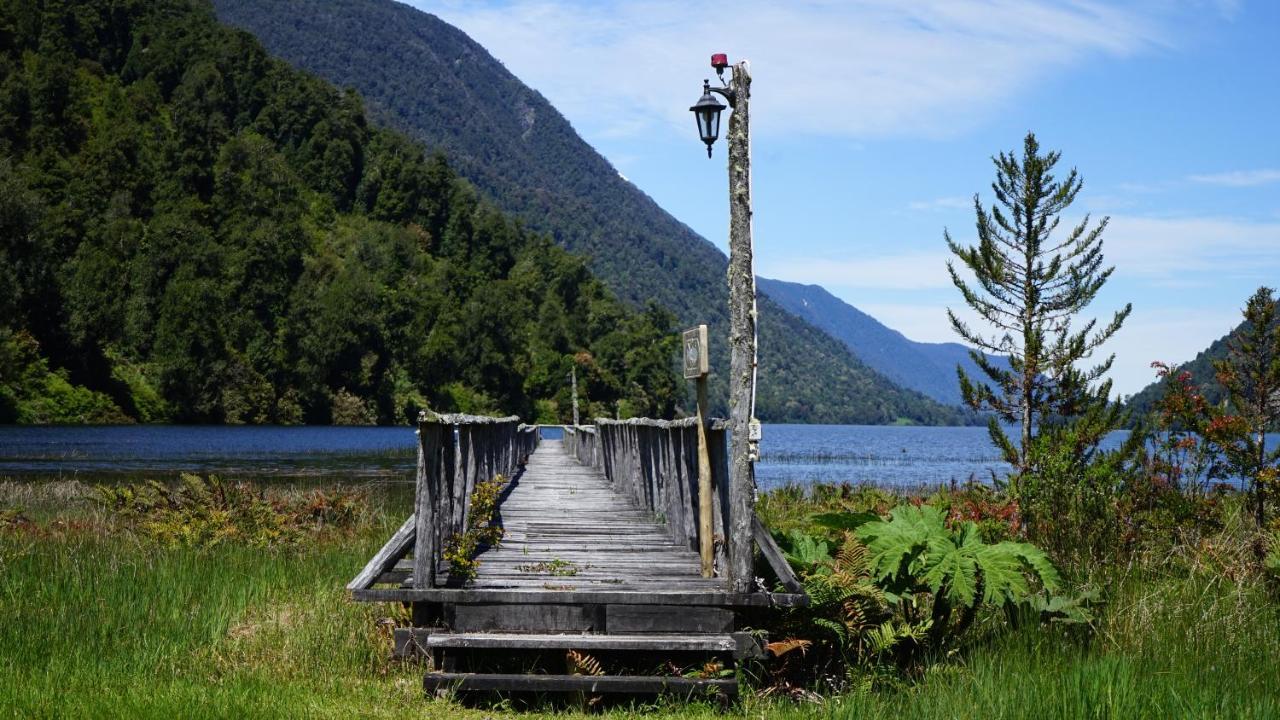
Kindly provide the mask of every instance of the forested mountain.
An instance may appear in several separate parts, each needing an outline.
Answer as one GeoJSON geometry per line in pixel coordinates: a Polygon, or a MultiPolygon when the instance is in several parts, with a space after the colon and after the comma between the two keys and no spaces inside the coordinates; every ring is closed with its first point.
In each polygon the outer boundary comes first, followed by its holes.
{"type": "Polygon", "coordinates": [[[251,35],[219,24],[209,5],[187,0],[44,1],[0,3],[0,422],[158,421],[251,423],[402,422],[420,408],[511,413],[551,422],[568,417],[567,372],[576,363],[589,414],[670,415],[682,386],[672,371],[676,324],[668,310],[630,310],[593,277],[583,261],[498,212],[439,158],[399,133],[370,127],[361,98],[270,57],[251,35]]]}
{"type": "MultiPolygon", "coordinates": [[[[958,343],[931,343],[915,342],[817,286],[760,278],[757,285],[784,308],[821,329],[842,342],[863,362],[901,386],[919,391],[940,402],[956,406],[962,403],[956,370],[960,364],[971,377],[979,378],[984,376],[970,357],[968,348],[958,343]]],[[[1002,358],[996,358],[997,363],[1008,363],[1002,358]]]]}
{"type": "MultiPolygon", "coordinates": [[[[588,258],[593,271],[625,300],[637,306],[652,299],[675,312],[685,326],[705,321],[712,326],[712,367],[727,368],[727,259],[718,249],[657,206],[652,199],[620,177],[615,169],[576,134],[568,122],[536,91],[528,88],[466,34],[433,16],[388,0],[214,0],[220,19],[255,33],[274,54],[341,85],[354,87],[364,94],[373,118],[444,151],[451,163],[487,197],[537,230],[551,234],[560,245],[588,258]]],[[[913,391],[901,389],[860,362],[842,344],[763,297],[759,300],[761,360],[758,413],[764,421],[881,423],[902,420],[932,424],[961,422],[962,414],[913,391]]],[[[715,411],[724,412],[726,379],[721,375],[711,378],[715,411]]]]}

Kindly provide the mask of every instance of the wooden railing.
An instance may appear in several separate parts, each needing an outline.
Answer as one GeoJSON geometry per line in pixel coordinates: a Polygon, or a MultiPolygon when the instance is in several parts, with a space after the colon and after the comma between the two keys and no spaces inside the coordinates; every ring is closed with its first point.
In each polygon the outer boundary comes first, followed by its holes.
{"type": "Polygon", "coordinates": [[[582,426],[564,425],[563,429],[564,435],[564,449],[570,455],[576,458],[579,463],[585,465],[599,467],[599,445],[597,432],[595,426],[582,426]]]}
{"type": "MultiPolygon", "coordinates": [[[[698,435],[695,418],[673,421],[642,419],[619,420],[597,419],[595,426],[566,426],[565,450],[583,464],[600,468],[616,489],[628,495],[665,525],[674,540],[694,551],[699,549],[698,457],[698,435]]],[[[728,508],[727,455],[727,435],[724,421],[712,420],[707,428],[712,474],[712,528],[716,576],[724,576],[727,547],[733,542],[724,509],[728,508]]],[[[750,543],[750,535],[735,541],[750,543]]]]}
{"type": "MultiPolygon", "coordinates": [[[[662,421],[646,419],[617,420],[597,419],[594,426],[565,426],[564,450],[583,464],[600,468],[616,489],[628,494],[667,526],[673,539],[695,551],[700,548],[698,488],[698,432],[695,418],[673,421],[662,421]]],[[[706,424],[712,481],[712,525],[715,575],[730,581],[726,556],[738,547],[750,557],[758,549],[774,576],[787,592],[803,593],[802,585],[758,516],[734,529],[729,516],[731,484],[728,480],[728,434],[726,421],[714,419],[706,424]]],[[[757,580],[753,577],[735,584],[755,589],[757,580]]]]}
{"type": "Polygon", "coordinates": [[[455,414],[420,416],[418,426],[419,443],[416,488],[413,587],[432,588],[445,543],[467,527],[470,497],[477,484],[501,475],[508,479],[535,449],[540,439],[538,428],[522,426],[518,417],[496,418],[455,414]]]}

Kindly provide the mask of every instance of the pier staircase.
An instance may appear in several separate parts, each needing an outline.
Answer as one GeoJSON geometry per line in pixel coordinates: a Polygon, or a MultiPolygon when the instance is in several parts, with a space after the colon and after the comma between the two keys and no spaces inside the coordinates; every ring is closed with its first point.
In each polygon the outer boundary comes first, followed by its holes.
{"type": "Polygon", "coordinates": [[[414,625],[396,630],[396,654],[431,659],[423,684],[428,692],[535,694],[552,693],[712,696],[729,703],[738,693],[738,664],[761,655],[763,636],[750,630],[769,609],[802,604],[808,600],[770,537],[756,520],[751,537],[732,538],[727,517],[723,427],[714,428],[713,476],[720,474],[715,505],[717,562],[715,575],[703,578],[697,549],[696,428],[690,421],[598,421],[595,426],[565,427],[562,439],[542,439],[540,428],[521,426],[517,420],[446,416],[421,422],[416,512],[348,586],[356,600],[411,603],[414,625]],[[468,498],[477,484],[497,475],[505,480],[493,519],[504,529],[500,543],[480,550],[474,578],[453,577],[443,556],[451,535],[467,527],[468,498]],[[751,543],[762,575],[747,592],[732,592],[724,573],[726,552],[733,541],[751,543]]]}

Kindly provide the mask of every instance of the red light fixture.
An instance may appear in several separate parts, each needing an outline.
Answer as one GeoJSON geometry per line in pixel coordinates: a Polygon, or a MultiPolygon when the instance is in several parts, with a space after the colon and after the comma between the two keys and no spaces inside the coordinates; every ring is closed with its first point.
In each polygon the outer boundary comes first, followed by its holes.
{"type": "Polygon", "coordinates": [[[711,65],[717,72],[718,76],[722,77],[724,71],[729,65],[726,54],[722,53],[716,53],[711,56],[711,65]]]}

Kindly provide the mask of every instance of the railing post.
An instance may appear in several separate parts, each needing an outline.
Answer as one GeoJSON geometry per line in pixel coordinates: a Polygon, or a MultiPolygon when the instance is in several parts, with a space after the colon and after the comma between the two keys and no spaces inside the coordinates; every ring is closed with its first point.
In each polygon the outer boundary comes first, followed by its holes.
{"type": "Polygon", "coordinates": [[[431,588],[435,580],[435,563],[439,550],[437,539],[436,506],[441,490],[437,468],[442,429],[440,424],[420,420],[418,431],[419,439],[417,477],[415,495],[416,531],[414,555],[413,586],[418,589],[431,588]]]}

